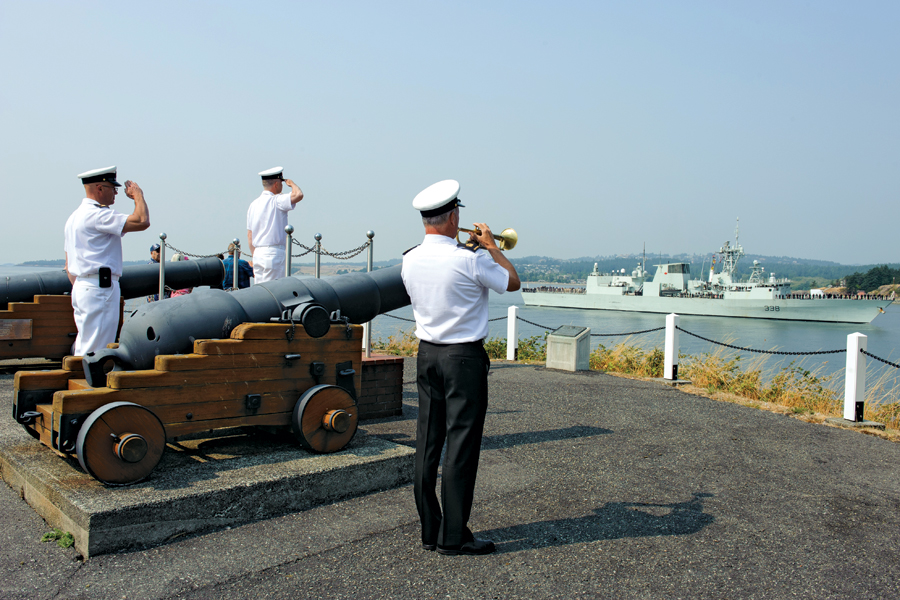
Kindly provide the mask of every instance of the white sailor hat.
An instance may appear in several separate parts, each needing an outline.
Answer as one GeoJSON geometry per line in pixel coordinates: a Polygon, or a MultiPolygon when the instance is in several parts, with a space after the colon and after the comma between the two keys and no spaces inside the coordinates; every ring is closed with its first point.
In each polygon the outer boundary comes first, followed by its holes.
{"type": "Polygon", "coordinates": [[[284,180],[283,175],[283,167],[279,166],[260,172],[259,174],[262,178],[262,180],[284,180]]]}
{"type": "Polygon", "coordinates": [[[112,166],[105,168],[92,170],[78,175],[76,176],[81,179],[83,184],[88,184],[102,182],[107,182],[117,187],[121,187],[121,184],[116,181],[116,177],[117,171],[116,166],[112,166]]]}
{"type": "Polygon", "coordinates": [[[433,217],[450,211],[457,207],[465,206],[459,202],[458,195],[460,188],[460,184],[455,180],[445,180],[434,184],[421,191],[413,200],[413,208],[420,211],[423,217],[433,217]]]}

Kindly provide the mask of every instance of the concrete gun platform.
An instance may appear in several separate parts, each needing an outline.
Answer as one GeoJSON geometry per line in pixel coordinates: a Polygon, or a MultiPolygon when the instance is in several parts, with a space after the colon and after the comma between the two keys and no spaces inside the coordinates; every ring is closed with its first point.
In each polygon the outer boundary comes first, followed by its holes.
{"type": "Polygon", "coordinates": [[[83,472],[76,459],[63,459],[35,440],[10,419],[0,420],[0,475],[49,525],[74,534],[76,550],[86,557],[129,549],[151,547],[186,535],[235,526],[406,484],[412,480],[414,451],[408,447],[358,433],[342,452],[319,455],[304,451],[288,434],[275,435],[256,430],[225,429],[168,444],[160,463],[146,481],[123,487],[107,487],[83,472]]]}

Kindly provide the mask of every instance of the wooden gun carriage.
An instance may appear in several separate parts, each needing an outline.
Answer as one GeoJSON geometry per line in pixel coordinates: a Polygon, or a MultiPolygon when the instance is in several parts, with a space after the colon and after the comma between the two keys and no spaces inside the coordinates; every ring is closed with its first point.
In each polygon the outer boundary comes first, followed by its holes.
{"type": "Polygon", "coordinates": [[[291,430],[303,448],[324,454],[342,449],[355,435],[358,417],[355,400],[359,393],[362,328],[357,325],[334,327],[322,338],[308,337],[301,326],[281,323],[245,323],[235,328],[228,339],[195,341],[192,354],[156,356],[154,369],[108,372],[104,387],[91,387],[86,381],[80,357],[66,357],[60,370],[15,373],[15,416],[27,431],[62,457],[76,457],[85,471],[106,484],[127,484],[145,479],[157,465],[167,442],[184,435],[222,428],[263,425],[291,430]]]}
{"type": "Polygon", "coordinates": [[[31,434],[62,457],[76,456],[84,471],[108,485],[124,485],[145,479],[157,465],[168,440],[208,430],[245,426],[267,426],[290,430],[304,449],[322,454],[344,449],[356,432],[362,356],[362,327],[350,323],[364,321],[409,303],[397,267],[366,274],[343,275],[325,280],[284,279],[230,293],[215,289],[148,305],[124,323],[119,344],[87,357],[65,357],[60,370],[16,373],[13,417],[31,434]],[[202,330],[222,330],[223,322],[227,328],[221,337],[193,335],[202,330]],[[248,318],[274,312],[267,323],[248,318]]]}

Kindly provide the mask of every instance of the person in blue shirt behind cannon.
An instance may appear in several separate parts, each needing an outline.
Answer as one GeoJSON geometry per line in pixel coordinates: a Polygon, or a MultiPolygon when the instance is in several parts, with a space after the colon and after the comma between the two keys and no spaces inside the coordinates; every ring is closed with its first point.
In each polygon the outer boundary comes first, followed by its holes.
{"type": "MultiPolygon", "coordinates": [[[[223,282],[223,289],[232,289],[234,286],[234,252],[235,246],[233,243],[228,246],[228,253],[223,262],[225,269],[225,276],[223,282]]],[[[238,288],[242,289],[250,286],[250,278],[254,278],[254,272],[248,261],[238,258],[238,288]]]]}

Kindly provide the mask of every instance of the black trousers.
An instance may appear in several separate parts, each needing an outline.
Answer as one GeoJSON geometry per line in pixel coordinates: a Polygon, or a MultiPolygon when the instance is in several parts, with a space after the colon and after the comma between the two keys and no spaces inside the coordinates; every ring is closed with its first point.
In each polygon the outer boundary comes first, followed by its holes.
{"type": "Polygon", "coordinates": [[[417,379],[419,398],[419,411],[417,428],[414,494],[422,526],[422,542],[450,548],[472,540],[472,535],[467,527],[472,505],[488,397],[487,377],[490,362],[482,342],[447,345],[441,345],[420,341],[417,360],[417,379]],[[439,504],[436,493],[437,473],[445,440],[446,448],[442,471],[441,500],[439,504]]]}

